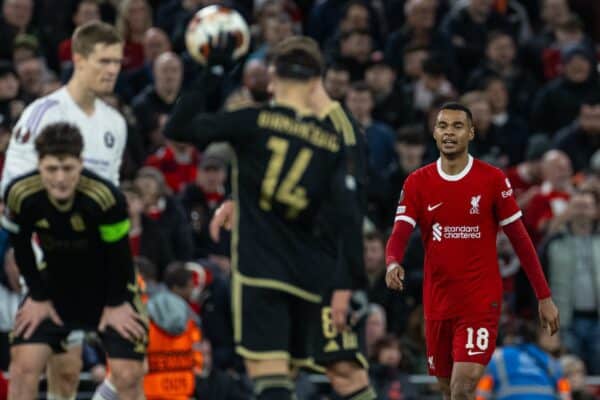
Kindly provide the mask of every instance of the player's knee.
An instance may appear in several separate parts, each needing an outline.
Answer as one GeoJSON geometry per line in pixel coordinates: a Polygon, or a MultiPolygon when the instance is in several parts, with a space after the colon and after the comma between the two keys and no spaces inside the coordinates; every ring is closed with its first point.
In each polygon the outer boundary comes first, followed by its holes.
{"type": "Polygon", "coordinates": [[[144,375],[143,364],[141,363],[130,363],[130,365],[116,368],[111,364],[110,380],[119,393],[123,391],[127,392],[137,388],[140,385],[144,375]]]}
{"type": "Polygon", "coordinates": [[[24,382],[35,381],[40,377],[43,371],[43,366],[38,365],[30,360],[26,358],[18,358],[12,360],[9,367],[9,375],[12,383],[20,382],[24,382]]]}
{"type": "Polygon", "coordinates": [[[473,395],[475,393],[478,382],[478,377],[474,376],[470,376],[458,376],[453,378],[450,386],[452,395],[452,399],[470,399],[473,395]]]}

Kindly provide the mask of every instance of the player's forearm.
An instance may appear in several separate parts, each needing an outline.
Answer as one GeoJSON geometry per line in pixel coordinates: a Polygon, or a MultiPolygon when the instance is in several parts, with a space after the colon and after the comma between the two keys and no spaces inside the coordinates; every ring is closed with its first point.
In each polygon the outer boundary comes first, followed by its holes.
{"type": "Polygon", "coordinates": [[[532,242],[521,219],[502,227],[510,241],[515,251],[521,262],[521,265],[527,276],[529,281],[533,288],[538,299],[544,299],[551,296],[551,292],[549,288],[536,252],[532,242]]]}
{"type": "Polygon", "coordinates": [[[405,221],[401,220],[395,223],[394,227],[386,246],[386,265],[388,266],[391,264],[396,263],[400,264],[403,260],[406,247],[413,229],[413,226],[405,221]]]}
{"type": "Polygon", "coordinates": [[[15,259],[21,274],[24,278],[28,288],[28,292],[32,299],[36,301],[43,301],[48,299],[48,294],[41,275],[40,271],[39,271],[31,245],[31,235],[18,234],[16,235],[11,234],[11,242],[14,249],[15,259]]]}

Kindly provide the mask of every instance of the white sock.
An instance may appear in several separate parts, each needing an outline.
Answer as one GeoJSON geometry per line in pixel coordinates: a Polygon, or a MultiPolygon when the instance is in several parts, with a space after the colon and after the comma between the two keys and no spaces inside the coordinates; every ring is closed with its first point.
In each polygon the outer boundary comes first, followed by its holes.
{"type": "Polygon", "coordinates": [[[91,400],[119,400],[118,395],[116,389],[108,379],[105,379],[102,384],[98,386],[91,400]]]}

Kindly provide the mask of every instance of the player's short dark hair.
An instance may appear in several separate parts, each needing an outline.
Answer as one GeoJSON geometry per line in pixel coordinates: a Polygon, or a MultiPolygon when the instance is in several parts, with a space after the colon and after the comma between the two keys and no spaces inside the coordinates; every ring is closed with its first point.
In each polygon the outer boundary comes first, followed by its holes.
{"type": "Polygon", "coordinates": [[[186,268],[184,262],[176,261],[169,264],[165,270],[163,278],[165,284],[169,289],[178,288],[182,288],[188,285],[188,283],[193,277],[192,271],[186,268]]]}
{"type": "Polygon", "coordinates": [[[83,147],[83,139],[81,134],[79,128],[72,124],[60,122],[48,125],[41,132],[35,140],[35,148],[40,160],[47,155],[59,157],[70,156],[80,158],[83,147]]]}
{"type": "Polygon", "coordinates": [[[426,134],[424,126],[421,124],[411,124],[409,125],[405,125],[400,127],[397,132],[396,139],[397,142],[406,144],[411,145],[425,145],[425,138],[426,134]]]}
{"type": "Polygon", "coordinates": [[[438,113],[444,110],[448,110],[463,111],[466,115],[468,120],[471,125],[473,124],[473,118],[471,110],[466,106],[463,104],[456,102],[448,102],[444,104],[439,108],[438,113]]]}
{"type": "Polygon", "coordinates": [[[282,78],[302,81],[306,81],[321,76],[324,64],[322,55],[318,43],[311,38],[303,36],[294,36],[284,40],[275,46],[269,57],[271,62],[274,66],[276,75],[282,78]]]}
{"type": "Polygon", "coordinates": [[[123,43],[122,37],[119,33],[116,28],[109,24],[98,21],[92,21],[81,26],[76,29],[72,37],[72,53],[80,54],[85,57],[89,56],[93,51],[96,44],[114,45],[115,44],[123,43]]]}

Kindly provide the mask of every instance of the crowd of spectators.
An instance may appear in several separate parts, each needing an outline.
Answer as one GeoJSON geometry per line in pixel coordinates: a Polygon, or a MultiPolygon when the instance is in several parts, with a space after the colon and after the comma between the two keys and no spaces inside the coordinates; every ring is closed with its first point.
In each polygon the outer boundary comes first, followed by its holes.
{"type": "MultiPolygon", "coordinates": [[[[406,292],[399,294],[386,290],[384,247],[404,179],[414,170],[438,157],[431,133],[438,106],[455,99],[471,107],[476,133],[470,153],[505,170],[512,184],[526,224],[537,247],[561,317],[561,339],[552,350],[556,357],[564,356],[565,371],[600,375],[600,235],[598,228],[600,205],[600,0],[222,0],[242,14],[251,28],[252,46],[247,58],[228,80],[220,106],[268,101],[266,56],[270,47],[291,35],[304,34],[318,40],[327,64],[323,81],[330,96],[343,103],[362,126],[368,147],[368,209],[364,240],[370,311],[367,324],[367,343],[373,381],[383,399],[411,398],[415,392],[406,375],[426,373],[421,292],[423,253],[419,232],[415,231],[405,258],[406,292]]],[[[161,130],[182,88],[194,79],[200,68],[186,52],[184,39],[186,24],[197,10],[217,1],[209,0],[2,0],[0,19],[0,163],[13,126],[28,103],[59,88],[72,74],[70,35],[75,27],[99,19],[115,24],[125,39],[125,57],[115,93],[103,99],[120,111],[128,122],[128,140],[121,173],[132,225],[130,235],[132,251],[151,288],[165,284],[173,263],[196,263],[198,272],[189,279],[195,290],[187,297],[201,317],[203,336],[212,348],[211,363],[214,370],[242,372],[239,360],[234,356],[228,296],[230,271],[228,233],[223,231],[217,244],[210,237],[207,226],[214,211],[230,192],[228,148],[216,145],[201,152],[189,145],[169,142],[161,130]]],[[[500,345],[519,319],[535,319],[537,305],[507,238],[498,234],[499,263],[504,281],[505,299],[501,322],[500,345]]],[[[17,268],[7,260],[0,275],[0,321],[0,369],[6,369],[10,310],[17,306],[13,296],[20,290],[17,268]]],[[[91,356],[85,366],[93,370],[103,358],[91,356]]],[[[0,252],[5,253],[7,235],[0,234],[0,252]]]]}

